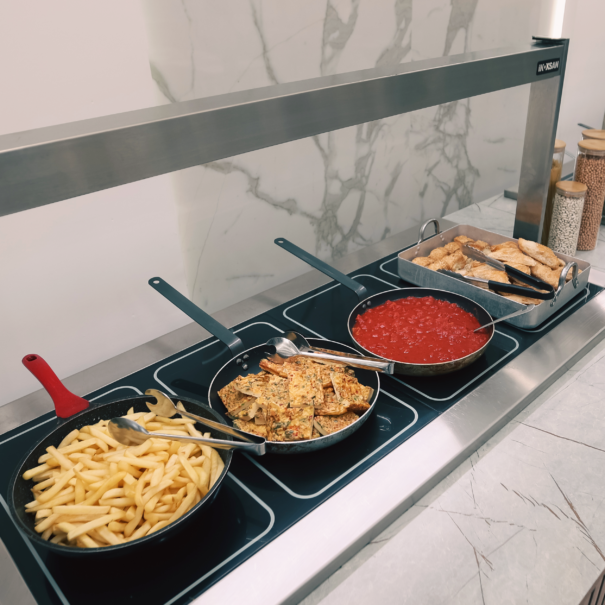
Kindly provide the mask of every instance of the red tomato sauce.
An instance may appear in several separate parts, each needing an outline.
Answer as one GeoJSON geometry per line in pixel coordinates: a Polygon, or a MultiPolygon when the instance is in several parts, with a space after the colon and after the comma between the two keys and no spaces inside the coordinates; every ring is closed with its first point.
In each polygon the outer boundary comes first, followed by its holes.
{"type": "Polygon", "coordinates": [[[388,302],[367,311],[357,317],[352,334],[360,345],[375,354],[388,359],[409,363],[427,364],[447,362],[464,357],[480,349],[490,339],[487,329],[477,333],[472,332],[481,325],[472,314],[463,310],[457,305],[428,296],[419,298],[410,297],[388,302]]]}

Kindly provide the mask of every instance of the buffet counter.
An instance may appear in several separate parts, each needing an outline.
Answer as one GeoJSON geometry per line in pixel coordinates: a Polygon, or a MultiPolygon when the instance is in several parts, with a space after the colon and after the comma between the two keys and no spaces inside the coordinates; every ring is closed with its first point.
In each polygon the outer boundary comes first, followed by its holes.
{"type": "MultiPolygon", "coordinates": [[[[5,520],[0,548],[0,600],[76,603],[106,603],[106,590],[118,591],[120,601],[144,596],[148,603],[227,603],[245,597],[249,603],[366,602],[377,597],[384,602],[455,602],[469,602],[473,590],[486,593],[489,581],[499,603],[522,590],[543,594],[549,585],[561,603],[578,602],[605,565],[600,549],[599,519],[600,419],[594,386],[604,349],[600,342],[605,332],[605,274],[595,256],[590,285],[537,330],[522,330],[500,323],[489,353],[477,366],[439,380],[384,376],[371,422],[340,445],[326,449],[321,458],[291,457],[237,457],[218,499],[189,533],[161,547],[172,579],[155,587],[140,576],[120,576],[120,560],[106,560],[98,568],[46,554],[10,525],[7,488],[0,495],[0,514],[5,520]],[[85,597],[73,580],[91,581],[91,573],[114,576],[114,582],[85,597]],[[554,394],[571,380],[575,397],[554,394]],[[20,584],[12,559],[26,582],[20,584]]],[[[201,400],[212,370],[204,364],[219,364],[223,352],[201,327],[192,324],[65,380],[67,387],[93,401],[109,401],[121,391],[141,393],[154,384],[184,398],[189,391],[201,400]]],[[[357,303],[318,272],[310,272],[216,314],[215,318],[241,335],[247,347],[260,344],[294,323],[308,334],[345,342],[348,336],[330,314],[357,303]]],[[[16,460],[56,422],[48,394],[41,390],[0,408],[0,454],[16,460]]],[[[398,252],[417,243],[417,229],[412,229],[340,259],[334,265],[376,291],[388,291],[402,284],[397,273],[398,252]]],[[[458,221],[510,235],[514,218],[503,200],[490,200],[441,221],[445,230],[458,221]],[[490,226],[477,222],[475,213],[494,221],[490,226]]],[[[142,573],[156,559],[141,554],[127,561],[142,573]]],[[[14,470],[10,464],[0,474],[3,483],[14,470]]]]}

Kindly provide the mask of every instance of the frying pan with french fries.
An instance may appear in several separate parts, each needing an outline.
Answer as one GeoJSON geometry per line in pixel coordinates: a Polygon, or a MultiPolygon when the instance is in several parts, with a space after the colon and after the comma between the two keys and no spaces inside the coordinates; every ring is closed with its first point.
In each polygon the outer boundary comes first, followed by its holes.
{"type": "MultiPolygon", "coordinates": [[[[31,355],[24,358],[24,363],[48,390],[55,403],[58,418],[55,429],[36,445],[17,466],[9,485],[9,509],[18,526],[38,546],[68,556],[110,556],[137,551],[164,539],[181,530],[208,508],[216,496],[230,466],[233,450],[211,448],[206,445],[156,438],[149,439],[140,445],[128,447],[118,443],[110,436],[106,426],[113,417],[125,417],[135,421],[152,433],[180,436],[205,437],[231,441],[232,437],[179,415],[168,418],[158,417],[147,405],[156,400],[151,395],[132,397],[95,405],[68,392],[40,356],[31,355]]],[[[201,403],[187,398],[179,398],[180,404],[187,411],[206,419],[226,424],[219,414],[201,403]]]]}

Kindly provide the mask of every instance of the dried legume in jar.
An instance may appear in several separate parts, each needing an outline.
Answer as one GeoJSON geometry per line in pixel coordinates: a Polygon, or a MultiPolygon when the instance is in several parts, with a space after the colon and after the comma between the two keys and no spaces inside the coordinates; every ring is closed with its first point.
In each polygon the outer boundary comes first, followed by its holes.
{"type": "Polygon", "coordinates": [[[593,250],[597,243],[605,195],[605,141],[589,139],[578,142],[578,152],[574,177],[575,181],[585,184],[587,189],[577,248],[579,250],[593,250]]]}
{"type": "Polygon", "coordinates": [[[582,218],[587,188],[584,184],[573,181],[558,181],[556,185],[548,245],[553,251],[571,256],[575,256],[582,218]]]}

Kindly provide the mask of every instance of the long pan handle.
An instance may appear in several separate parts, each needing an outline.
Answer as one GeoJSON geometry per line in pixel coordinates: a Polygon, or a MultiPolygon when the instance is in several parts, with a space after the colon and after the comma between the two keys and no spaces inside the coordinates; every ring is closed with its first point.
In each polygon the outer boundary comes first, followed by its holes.
{"type": "Polygon", "coordinates": [[[353,291],[357,296],[360,302],[362,302],[369,297],[369,293],[363,285],[332,267],[294,244],[283,238],[276,238],[274,243],[321,272],[353,291]]]}
{"type": "Polygon", "coordinates": [[[166,282],[161,277],[153,277],[148,281],[149,285],[161,294],[168,300],[197,323],[225,344],[230,350],[234,358],[244,352],[245,348],[240,338],[230,330],[226,328],[166,282]]]}

